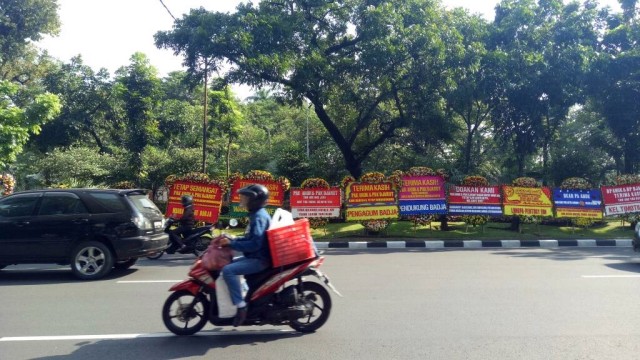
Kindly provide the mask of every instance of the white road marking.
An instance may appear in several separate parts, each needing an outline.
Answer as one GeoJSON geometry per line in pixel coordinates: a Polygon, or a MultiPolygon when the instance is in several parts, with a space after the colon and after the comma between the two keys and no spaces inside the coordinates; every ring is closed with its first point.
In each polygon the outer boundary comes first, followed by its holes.
{"type": "MultiPolygon", "coordinates": [[[[78,335],[56,336],[34,336],[12,337],[0,337],[0,342],[40,341],[61,341],[70,340],[74,341],[83,340],[114,340],[148,338],[178,337],[179,336],[172,333],[144,333],[142,334],[116,334],[94,335],[78,335]]],[[[240,335],[244,336],[249,335],[280,335],[297,333],[293,330],[248,330],[238,331],[234,330],[228,331],[214,331],[202,331],[193,336],[233,336],[240,335]]]]}
{"type": "Polygon", "coordinates": [[[640,275],[582,275],[583,278],[640,278],[640,275]]]}

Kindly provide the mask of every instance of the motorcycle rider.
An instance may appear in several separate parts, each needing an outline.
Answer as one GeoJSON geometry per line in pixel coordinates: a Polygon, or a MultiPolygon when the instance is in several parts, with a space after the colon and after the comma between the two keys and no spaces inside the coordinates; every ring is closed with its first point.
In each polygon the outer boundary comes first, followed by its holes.
{"type": "Polygon", "coordinates": [[[271,219],[265,208],[269,197],[269,191],[265,186],[258,184],[253,184],[237,190],[240,196],[240,205],[246,208],[249,212],[249,223],[243,236],[236,237],[228,235],[224,235],[218,239],[220,246],[229,246],[234,250],[242,252],[244,256],[236,258],[229,264],[222,268],[222,275],[229,289],[233,304],[238,308],[233,325],[238,326],[243,323],[247,315],[247,305],[243,298],[239,275],[246,275],[260,272],[271,266],[271,258],[266,233],[270,225],[271,219]]]}
{"type": "Polygon", "coordinates": [[[169,235],[172,243],[178,246],[177,251],[181,252],[185,250],[186,246],[183,239],[190,235],[195,224],[195,218],[193,206],[193,199],[191,195],[183,195],[181,198],[181,203],[183,207],[183,212],[182,216],[179,220],[179,226],[175,229],[169,231],[169,235]]]}

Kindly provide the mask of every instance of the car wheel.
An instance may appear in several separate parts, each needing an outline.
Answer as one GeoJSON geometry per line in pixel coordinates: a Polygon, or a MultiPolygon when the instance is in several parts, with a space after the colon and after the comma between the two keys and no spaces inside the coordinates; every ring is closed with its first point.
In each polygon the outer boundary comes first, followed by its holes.
{"type": "Polygon", "coordinates": [[[123,261],[116,261],[113,268],[121,270],[127,269],[134,265],[137,262],[138,258],[134,258],[123,261]]]}
{"type": "Polygon", "coordinates": [[[76,277],[83,280],[95,280],[103,277],[110,272],[114,264],[114,259],[111,250],[103,243],[96,241],[90,241],[79,244],[73,251],[71,258],[71,269],[76,277]]]}

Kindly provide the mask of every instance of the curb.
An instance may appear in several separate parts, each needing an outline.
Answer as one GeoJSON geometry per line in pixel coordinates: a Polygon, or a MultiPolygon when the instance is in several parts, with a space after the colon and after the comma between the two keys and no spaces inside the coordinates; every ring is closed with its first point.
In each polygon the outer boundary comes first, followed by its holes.
{"type": "Polygon", "coordinates": [[[601,247],[632,247],[632,239],[610,239],[606,240],[588,239],[581,239],[579,240],[445,240],[418,240],[396,241],[354,241],[350,242],[344,241],[316,242],[317,249],[363,249],[380,248],[393,249],[416,248],[434,249],[455,248],[468,248],[472,249],[485,248],[537,248],[580,247],[584,248],[601,247]]]}

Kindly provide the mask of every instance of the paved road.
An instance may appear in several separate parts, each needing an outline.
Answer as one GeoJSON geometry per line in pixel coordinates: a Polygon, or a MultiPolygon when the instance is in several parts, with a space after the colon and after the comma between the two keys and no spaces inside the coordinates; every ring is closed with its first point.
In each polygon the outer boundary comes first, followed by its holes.
{"type": "Polygon", "coordinates": [[[95,282],[77,282],[65,268],[36,266],[9,267],[0,273],[0,359],[175,359],[203,357],[221,359],[506,359],[637,359],[640,354],[640,262],[629,248],[520,248],[516,249],[397,249],[327,250],[324,269],[346,297],[334,299],[334,311],[328,323],[315,334],[300,335],[284,327],[243,328],[239,330],[206,328],[197,337],[175,337],[167,332],[160,319],[160,310],[171,282],[183,278],[192,260],[187,257],[164,258],[158,261],[142,261],[132,269],[95,282]]]}

